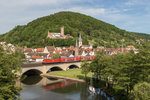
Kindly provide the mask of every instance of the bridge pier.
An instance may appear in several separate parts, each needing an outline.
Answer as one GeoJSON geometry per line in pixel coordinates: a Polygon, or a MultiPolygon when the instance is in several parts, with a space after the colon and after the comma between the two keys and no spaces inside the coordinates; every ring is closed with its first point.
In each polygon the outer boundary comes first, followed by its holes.
{"type": "Polygon", "coordinates": [[[48,78],[44,77],[42,79],[42,85],[45,86],[47,85],[47,79],[48,78]]]}
{"type": "Polygon", "coordinates": [[[67,64],[65,63],[62,65],[65,66],[61,68],[65,71],[67,70],[67,64]]]}
{"type": "Polygon", "coordinates": [[[47,68],[44,64],[44,66],[42,66],[42,74],[46,74],[47,72],[47,68]]]}
{"type": "Polygon", "coordinates": [[[21,86],[21,83],[19,78],[18,78],[16,79],[15,80],[15,85],[17,86],[21,86]]]}

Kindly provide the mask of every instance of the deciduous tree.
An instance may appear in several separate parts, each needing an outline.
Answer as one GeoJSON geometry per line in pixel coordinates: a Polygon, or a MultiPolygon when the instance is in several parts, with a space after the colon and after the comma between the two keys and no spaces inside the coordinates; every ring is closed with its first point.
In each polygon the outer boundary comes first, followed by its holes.
{"type": "Polygon", "coordinates": [[[0,46],[0,100],[13,100],[17,99],[17,95],[19,95],[20,88],[16,86],[15,85],[15,78],[17,78],[17,75],[14,73],[20,70],[20,65],[22,61],[22,59],[18,52],[12,52],[6,51],[8,52],[4,51],[0,46]]]}

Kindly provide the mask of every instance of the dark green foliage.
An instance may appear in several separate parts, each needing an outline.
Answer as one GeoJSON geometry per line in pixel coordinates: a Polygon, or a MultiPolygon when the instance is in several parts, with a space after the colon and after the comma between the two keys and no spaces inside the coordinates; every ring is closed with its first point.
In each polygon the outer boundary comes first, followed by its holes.
{"type": "MultiPolygon", "coordinates": [[[[72,45],[75,45],[75,39],[46,39],[45,43],[41,46],[50,46],[48,45],[53,46],[57,47],[60,46],[62,47],[63,46],[67,46],[68,47],[72,45]]],[[[40,46],[40,43],[39,44],[40,46]]]]}
{"type": "Polygon", "coordinates": [[[15,85],[15,80],[17,77],[17,75],[15,73],[20,70],[20,65],[22,61],[22,54],[21,56],[19,51],[18,51],[14,53],[7,51],[8,52],[4,51],[0,46],[0,100],[15,100],[17,95],[19,95],[20,88],[16,86],[15,85]]]}
{"type": "Polygon", "coordinates": [[[128,32],[124,30],[122,30],[116,27],[115,26],[85,15],[79,13],[69,12],[60,12],[51,15],[40,18],[37,19],[31,22],[26,25],[22,26],[17,26],[13,29],[7,33],[0,36],[0,41],[6,41],[6,42],[15,44],[19,46],[38,47],[43,47],[46,45],[53,45],[53,44],[57,46],[66,46],[75,45],[75,40],[78,36],[80,32],[82,34],[83,42],[84,44],[88,44],[89,40],[93,42],[95,47],[99,45],[109,47],[120,47],[121,43],[121,39],[125,38],[125,42],[124,45],[136,45],[135,40],[141,38],[143,38],[150,39],[150,36],[145,34],[140,34],[128,32]],[[60,40],[57,41],[57,40],[52,41],[51,39],[49,40],[46,38],[47,36],[48,31],[53,32],[60,32],[60,27],[63,26],[64,26],[65,30],[65,34],[69,34],[74,37],[74,39],[60,40]]]}
{"type": "Polygon", "coordinates": [[[96,55],[94,59],[92,60],[90,68],[89,68],[91,72],[92,72],[96,75],[104,75],[103,72],[103,71],[105,68],[110,66],[111,62],[111,58],[103,54],[103,52],[101,52],[101,53],[96,55]]]}
{"type": "Polygon", "coordinates": [[[90,65],[87,61],[88,60],[83,60],[81,65],[81,69],[82,69],[81,73],[85,75],[85,79],[86,77],[90,70],[89,71],[90,65]]]}
{"type": "Polygon", "coordinates": [[[58,54],[54,54],[52,57],[52,59],[57,59],[62,57],[58,54]]]}
{"type": "Polygon", "coordinates": [[[134,90],[133,93],[134,97],[132,97],[136,99],[134,100],[150,100],[150,84],[146,82],[141,83],[137,84],[134,86],[134,90]]]}
{"type": "Polygon", "coordinates": [[[149,85],[144,83],[144,84],[140,84],[138,83],[145,82],[150,82],[150,45],[148,41],[144,42],[142,42],[139,48],[139,53],[135,54],[132,50],[130,53],[121,53],[111,57],[107,56],[102,53],[98,53],[96,57],[92,60],[91,65],[89,69],[89,71],[93,72],[94,74],[102,76],[101,77],[101,79],[105,80],[106,84],[106,91],[109,91],[109,93],[117,97],[118,100],[148,100],[150,97],[147,93],[149,93],[149,85]],[[148,92],[144,93],[142,91],[143,89],[144,89],[148,92]],[[142,99],[135,99],[135,95],[137,98],[141,98],[142,97],[142,99]],[[144,87],[144,88],[141,87],[141,88],[138,86],[143,85],[144,87]],[[108,81],[111,77],[112,81],[108,81]],[[145,86],[146,87],[148,88],[146,89],[145,86]],[[134,94],[135,92],[136,94],[136,95],[134,94]],[[141,96],[143,95],[143,97],[141,96]]]}
{"type": "MultiPolygon", "coordinates": [[[[131,96],[131,91],[133,91],[133,86],[140,82],[143,82],[148,80],[149,72],[150,74],[149,65],[150,65],[149,54],[147,50],[143,50],[143,49],[139,51],[143,51],[143,52],[141,52],[137,54],[130,53],[124,54],[119,54],[114,56],[116,57],[112,58],[112,65],[109,67],[107,67],[104,69],[105,73],[110,74],[110,78],[111,76],[115,82],[114,89],[118,90],[116,92],[116,93],[114,92],[116,96],[118,95],[118,98],[123,100],[123,98],[119,95],[123,95],[127,98],[124,99],[129,99],[131,96]],[[122,91],[122,93],[118,92],[120,91],[122,91]],[[118,93],[120,94],[116,94],[118,93]]],[[[145,99],[140,99],[143,100],[145,99]]]]}

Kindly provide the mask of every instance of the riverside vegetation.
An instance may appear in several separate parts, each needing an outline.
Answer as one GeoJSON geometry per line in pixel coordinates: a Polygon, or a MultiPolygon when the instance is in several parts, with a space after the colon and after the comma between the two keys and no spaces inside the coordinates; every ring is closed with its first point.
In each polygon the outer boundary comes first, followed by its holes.
{"type": "Polygon", "coordinates": [[[106,88],[105,86],[107,92],[111,93],[111,95],[116,96],[117,99],[120,100],[150,100],[150,94],[149,96],[150,90],[150,46],[148,42],[146,42],[142,44],[140,48],[139,53],[135,54],[133,52],[122,54],[124,53],[117,54],[113,56],[108,56],[103,54],[103,52],[99,53],[90,64],[90,65],[85,61],[83,62],[82,67],[84,74],[88,74],[88,72],[91,72],[95,74],[93,75],[100,76],[100,79],[105,80],[106,84],[106,88]],[[110,79],[111,77],[111,81],[110,79]]]}
{"type": "Polygon", "coordinates": [[[22,53],[18,51],[14,52],[4,51],[2,47],[0,47],[0,100],[14,100],[18,99],[17,96],[19,95],[19,91],[22,89],[19,87],[15,86],[15,80],[18,76],[14,73],[20,70],[20,66],[23,60],[21,59],[24,57],[23,53],[22,53]]]}
{"type": "Polygon", "coordinates": [[[118,100],[149,100],[150,98],[150,94],[149,96],[150,90],[150,66],[150,47],[149,43],[146,42],[141,45],[141,50],[140,48],[139,53],[135,54],[132,52],[124,54],[123,53],[117,54],[112,57],[113,56],[108,56],[106,55],[102,52],[97,54],[97,55],[91,63],[90,63],[85,60],[84,59],[81,65],[81,69],[75,69],[66,71],[54,72],[50,73],[50,75],[55,75],[68,77],[82,79],[86,79],[92,76],[93,73],[96,76],[100,76],[100,79],[99,84],[103,84],[105,81],[106,85],[107,86],[102,85],[101,89],[102,88],[108,93],[116,97],[117,99],[118,100]],[[108,79],[112,78],[111,79],[111,80],[108,79]]]}

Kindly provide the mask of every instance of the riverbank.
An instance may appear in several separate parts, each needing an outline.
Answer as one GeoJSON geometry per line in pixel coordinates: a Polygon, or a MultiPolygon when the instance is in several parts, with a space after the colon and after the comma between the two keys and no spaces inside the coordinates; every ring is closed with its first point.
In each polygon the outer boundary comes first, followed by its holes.
{"type": "Polygon", "coordinates": [[[85,80],[72,78],[63,76],[51,75],[47,74],[43,74],[42,76],[47,77],[51,77],[64,79],[72,80],[81,82],[85,82],[85,80]]]}
{"type": "MultiPolygon", "coordinates": [[[[64,71],[60,71],[52,72],[42,75],[43,76],[50,77],[54,77],[66,79],[78,81],[83,82],[85,82],[85,75],[81,73],[81,69],[69,69],[71,70],[64,71]]],[[[87,77],[91,77],[92,73],[88,73],[87,76],[87,77]]]]}

